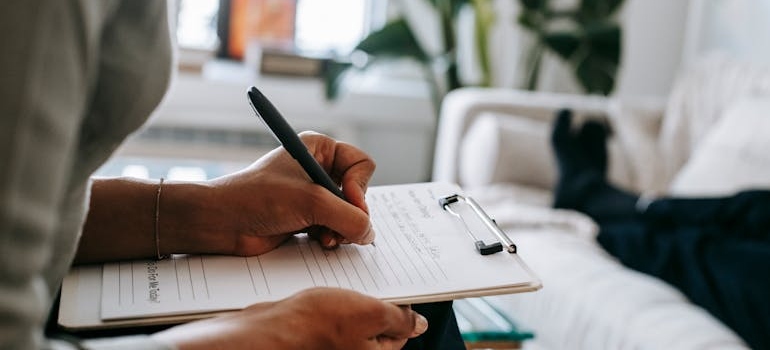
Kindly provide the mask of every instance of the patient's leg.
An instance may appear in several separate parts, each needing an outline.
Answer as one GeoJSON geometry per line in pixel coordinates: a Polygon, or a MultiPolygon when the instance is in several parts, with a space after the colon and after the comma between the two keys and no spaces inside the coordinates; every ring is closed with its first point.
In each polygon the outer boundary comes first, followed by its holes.
{"type": "Polygon", "coordinates": [[[554,193],[554,207],[580,211],[590,216],[599,223],[610,220],[629,219],[635,219],[638,215],[636,207],[638,196],[622,190],[608,183],[606,176],[608,161],[606,142],[608,134],[606,126],[598,121],[588,121],[583,124],[579,131],[574,131],[572,127],[572,113],[568,110],[560,110],[557,115],[551,138],[559,173],[558,180],[554,193]]]}

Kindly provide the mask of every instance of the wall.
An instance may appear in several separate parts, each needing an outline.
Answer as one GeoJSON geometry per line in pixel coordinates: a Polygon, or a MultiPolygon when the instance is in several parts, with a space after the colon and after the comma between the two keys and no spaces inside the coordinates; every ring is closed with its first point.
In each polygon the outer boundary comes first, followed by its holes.
{"type": "MultiPolygon", "coordinates": [[[[430,173],[435,117],[427,86],[421,80],[395,79],[376,74],[350,77],[348,91],[335,104],[324,100],[323,83],[318,79],[271,76],[258,76],[242,64],[214,60],[205,64],[203,74],[178,74],[163,102],[150,121],[149,126],[196,134],[206,130],[223,131],[227,136],[234,132],[245,133],[250,137],[262,137],[254,134],[261,133],[267,135],[267,131],[250,110],[245,97],[246,87],[256,85],[268,96],[297,131],[312,130],[324,133],[357,146],[372,156],[379,165],[371,183],[376,185],[424,181],[430,178],[430,173]]],[[[178,144],[156,145],[136,145],[147,139],[139,138],[127,143],[121,156],[150,156],[154,155],[203,158],[211,160],[250,162],[257,158],[264,149],[247,149],[239,148],[221,149],[210,146],[192,147],[178,144]]]]}
{"type": "Polygon", "coordinates": [[[690,62],[704,55],[716,53],[727,53],[740,59],[759,62],[770,62],[770,17],[770,2],[766,1],[746,0],[691,0],[691,20],[689,24],[689,36],[684,55],[685,62],[690,62]]]}
{"type": "Polygon", "coordinates": [[[642,96],[663,97],[667,96],[681,64],[688,18],[688,13],[690,1],[650,0],[626,0],[621,16],[624,30],[624,45],[622,53],[622,63],[615,93],[619,96],[642,96]]]}

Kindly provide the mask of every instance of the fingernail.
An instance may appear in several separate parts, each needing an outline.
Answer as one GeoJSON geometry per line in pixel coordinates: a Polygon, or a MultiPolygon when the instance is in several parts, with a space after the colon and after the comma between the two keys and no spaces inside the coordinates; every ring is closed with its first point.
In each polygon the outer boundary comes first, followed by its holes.
{"type": "Polygon", "coordinates": [[[361,239],[358,244],[366,245],[371,243],[374,241],[375,235],[374,231],[371,225],[372,224],[370,224],[365,234],[361,239]]]}
{"type": "Polygon", "coordinates": [[[323,242],[323,246],[326,248],[334,248],[337,246],[337,242],[336,237],[332,236],[325,236],[329,238],[324,241],[326,242],[323,242]]]}
{"type": "Polygon", "coordinates": [[[427,319],[423,316],[419,314],[416,314],[416,319],[414,333],[418,334],[422,334],[423,333],[427,330],[428,326],[428,324],[427,319]]]}

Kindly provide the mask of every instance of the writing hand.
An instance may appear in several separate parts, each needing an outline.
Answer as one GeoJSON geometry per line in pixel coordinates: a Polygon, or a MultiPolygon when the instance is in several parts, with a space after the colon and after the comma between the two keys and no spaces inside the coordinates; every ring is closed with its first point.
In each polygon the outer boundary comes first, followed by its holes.
{"type": "Polygon", "coordinates": [[[198,217],[195,226],[206,235],[199,239],[198,249],[185,249],[186,252],[232,254],[247,256],[260,254],[271,250],[296,232],[306,232],[317,233],[324,247],[332,247],[345,242],[364,244],[372,242],[374,238],[365,201],[365,192],[376,165],[370,157],[358,148],[317,133],[306,132],[299,135],[310,152],[336,183],[340,184],[347,200],[342,200],[324,188],[312,182],[296,161],[282,147],[273,150],[242,171],[207,182],[205,197],[198,200],[206,207],[198,217]]]}

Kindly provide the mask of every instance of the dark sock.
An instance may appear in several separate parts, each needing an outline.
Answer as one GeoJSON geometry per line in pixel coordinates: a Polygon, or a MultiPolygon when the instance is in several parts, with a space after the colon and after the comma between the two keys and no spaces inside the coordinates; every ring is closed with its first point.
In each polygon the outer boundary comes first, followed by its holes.
{"type": "Polygon", "coordinates": [[[639,197],[636,195],[611,185],[605,181],[592,187],[590,191],[581,202],[581,206],[578,210],[589,216],[601,225],[601,224],[614,221],[638,218],[641,214],[636,207],[639,197]]]}
{"type": "Polygon", "coordinates": [[[600,122],[594,121],[588,121],[583,125],[578,133],[572,132],[572,113],[568,110],[562,110],[558,112],[551,139],[557,161],[559,176],[554,195],[554,207],[580,211],[590,216],[598,222],[636,215],[636,204],[638,197],[608,184],[606,177],[608,162],[606,143],[609,128],[600,122]]]}
{"type": "Polygon", "coordinates": [[[593,162],[588,160],[577,136],[572,129],[572,114],[570,110],[565,109],[557,112],[557,116],[551,136],[551,141],[556,158],[559,175],[554,194],[554,207],[559,208],[579,210],[583,200],[592,187],[601,182],[602,175],[589,163],[593,162]]]}
{"type": "Polygon", "coordinates": [[[588,166],[592,168],[601,174],[606,174],[608,166],[608,155],[606,143],[608,136],[608,127],[602,122],[594,120],[588,120],[583,125],[577,137],[578,147],[580,147],[585,158],[588,166]]]}

